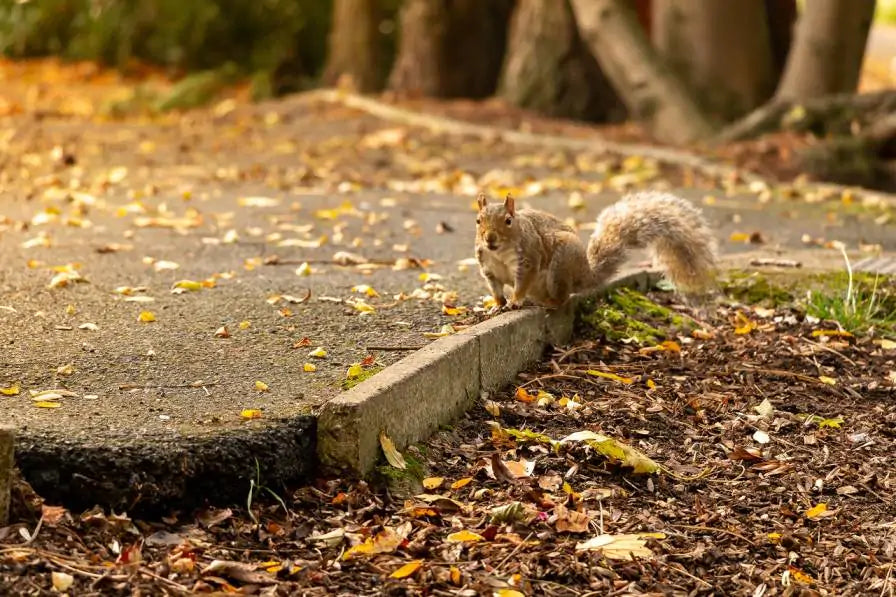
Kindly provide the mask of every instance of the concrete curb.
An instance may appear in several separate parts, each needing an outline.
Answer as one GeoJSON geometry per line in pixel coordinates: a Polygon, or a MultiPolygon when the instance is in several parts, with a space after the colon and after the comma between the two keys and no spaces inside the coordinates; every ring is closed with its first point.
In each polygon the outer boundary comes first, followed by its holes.
{"type": "Polygon", "coordinates": [[[645,290],[661,279],[657,272],[640,271],[617,277],[600,289],[572,297],[563,308],[549,312],[541,308],[529,308],[499,315],[452,336],[440,338],[326,403],[319,412],[317,426],[317,452],[322,472],[352,477],[363,477],[372,471],[380,457],[379,433],[383,430],[399,449],[426,438],[443,425],[455,419],[474,403],[482,391],[492,391],[510,383],[519,372],[540,358],[546,346],[564,344],[571,338],[577,309],[583,302],[614,288],[627,287],[645,290]]]}

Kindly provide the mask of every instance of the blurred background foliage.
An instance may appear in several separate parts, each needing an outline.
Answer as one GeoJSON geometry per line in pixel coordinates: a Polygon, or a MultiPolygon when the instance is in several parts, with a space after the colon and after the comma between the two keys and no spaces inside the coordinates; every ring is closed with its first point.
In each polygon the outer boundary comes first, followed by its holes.
{"type": "Polygon", "coordinates": [[[228,73],[266,78],[280,92],[310,87],[319,75],[325,61],[333,0],[0,0],[0,53],[13,58],[53,55],[71,59],[95,60],[126,70],[136,60],[165,66],[180,72],[223,69],[228,73]]]}

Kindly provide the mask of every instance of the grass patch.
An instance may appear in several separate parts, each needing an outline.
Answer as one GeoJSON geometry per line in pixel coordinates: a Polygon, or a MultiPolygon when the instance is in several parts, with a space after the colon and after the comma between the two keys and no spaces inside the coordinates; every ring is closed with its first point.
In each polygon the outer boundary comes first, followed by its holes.
{"type": "Polygon", "coordinates": [[[847,272],[828,277],[824,290],[813,289],[807,290],[806,311],[808,315],[824,320],[835,322],[844,330],[857,335],[871,332],[890,337],[896,335],[896,279],[888,276],[878,276],[867,274],[854,274],[849,268],[847,272]]]}

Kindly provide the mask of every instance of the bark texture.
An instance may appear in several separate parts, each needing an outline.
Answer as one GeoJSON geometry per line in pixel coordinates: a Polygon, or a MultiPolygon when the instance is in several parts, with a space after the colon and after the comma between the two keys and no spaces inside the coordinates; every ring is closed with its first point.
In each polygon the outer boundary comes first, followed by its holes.
{"type": "Polygon", "coordinates": [[[629,2],[625,0],[571,0],[580,33],[632,115],[644,123],[658,140],[671,143],[685,143],[708,137],[712,132],[712,127],[707,117],[681,81],[667,69],[652,47],[629,2]]]}
{"type": "Polygon", "coordinates": [[[701,104],[719,121],[727,122],[745,114],[763,103],[773,95],[776,83],[771,42],[765,3],[757,0],[727,2],[715,0],[654,0],[653,31],[655,45],[668,66],[695,92],[701,104]]]}
{"type": "Polygon", "coordinates": [[[507,50],[498,92],[515,105],[536,110],[547,115],[595,121],[614,121],[625,117],[625,108],[579,35],[574,16],[568,0],[519,0],[511,21],[507,50]]]}
{"type": "Polygon", "coordinates": [[[344,75],[350,76],[354,86],[360,92],[378,91],[383,85],[379,24],[381,17],[378,0],[334,0],[333,9],[333,20],[328,40],[328,55],[323,77],[325,83],[333,85],[344,75]]]}
{"type": "Polygon", "coordinates": [[[875,0],[813,0],[807,3],[797,23],[795,38],[777,94],[780,99],[800,101],[823,95],[854,92],[857,87],[869,30],[875,6],[875,0]]]}
{"type": "Polygon", "coordinates": [[[509,18],[513,5],[512,0],[492,0],[485,2],[478,0],[406,0],[401,10],[399,48],[389,81],[389,89],[401,92],[437,97],[464,97],[479,98],[491,95],[495,92],[504,54],[509,18]]]}

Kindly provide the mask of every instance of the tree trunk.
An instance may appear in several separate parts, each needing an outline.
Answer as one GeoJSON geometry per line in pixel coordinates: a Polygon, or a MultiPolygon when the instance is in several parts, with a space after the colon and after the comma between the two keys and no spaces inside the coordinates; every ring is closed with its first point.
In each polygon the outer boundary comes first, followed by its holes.
{"type": "Polygon", "coordinates": [[[406,0],[401,10],[399,48],[389,81],[389,88],[396,91],[421,94],[434,97],[485,97],[494,94],[503,59],[509,18],[513,5],[512,0],[492,0],[485,2],[478,0],[406,0]]]}
{"type": "Polygon", "coordinates": [[[875,0],[814,0],[807,2],[803,13],[798,20],[795,38],[777,94],[780,99],[800,101],[815,97],[837,93],[851,93],[856,91],[869,30],[875,7],[875,0]]]}
{"type": "Polygon", "coordinates": [[[567,0],[520,0],[512,17],[506,56],[499,86],[500,94],[514,104],[552,116],[595,121],[619,120],[624,117],[625,109],[589,51],[579,36],[572,10],[567,0]]]}
{"type": "Polygon", "coordinates": [[[671,143],[685,143],[708,137],[713,131],[708,119],[680,79],[669,73],[652,47],[633,10],[626,0],[570,0],[572,5],[581,36],[596,57],[608,78],[633,116],[644,123],[658,140],[671,143]]]}
{"type": "Polygon", "coordinates": [[[796,0],[765,0],[765,5],[772,52],[774,78],[777,83],[782,76],[792,43],[793,35],[793,28],[797,19],[797,9],[796,0]]]}
{"type": "Polygon", "coordinates": [[[328,55],[323,77],[324,82],[330,85],[336,84],[342,76],[350,77],[354,87],[362,93],[380,90],[384,84],[381,60],[379,26],[381,16],[378,0],[334,0],[333,9],[333,19],[328,41],[328,55]]]}
{"type": "Polygon", "coordinates": [[[654,0],[654,42],[667,65],[693,89],[703,107],[719,121],[727,122],[745,114],[765,102],[774,92],[776,83],[773,71],[773,60],[765,4],[758,0],[723,1],[715,0],[654,0]]]}

